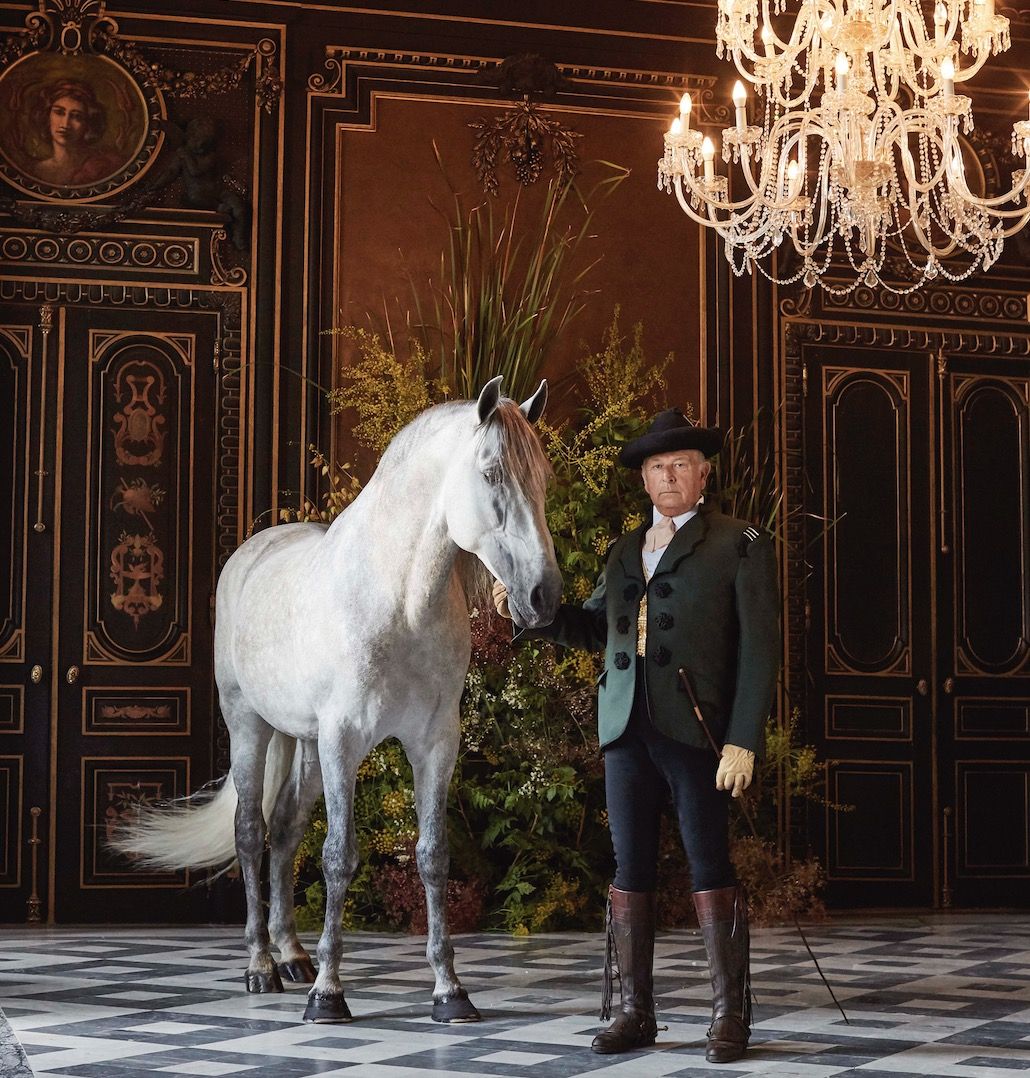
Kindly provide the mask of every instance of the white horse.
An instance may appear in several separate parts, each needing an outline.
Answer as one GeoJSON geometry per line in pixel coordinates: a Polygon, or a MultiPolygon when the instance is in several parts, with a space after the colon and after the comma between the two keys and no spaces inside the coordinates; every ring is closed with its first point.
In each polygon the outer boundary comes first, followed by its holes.
{"type": "Polygon", "coordinates": [[[487,383],[477,402],[456,402],[429,408],[395,437],[369,483],[331,526],[291,523],[262,531],[246,541],[229,559],[217,583],[215,665],[220,704],[231,738],[231,771],[217,791],[144,813],[115,839],[115,847],[145,865],[168,868],[221,866],[238,857],[247,897],[248,992],[283,991],[281,977],[312,984],[304,1019],[323,1023],[351,1020],[339,974],[344,896],[358,864],[353,804],[357,769],[369,751],[390,735],[399,738],[412,765],[419,830],[415,859],[426,893],[428,924],[427,957],[435,975],[433,1019],[448,1022],[480,1019],[455,972],[444,904],[449,861],[446,821],[447,793],[459,746],[459,704],[470,656],[469,604],[489,592],[489,573],[504,583],[515,618],[523,626],[547,625],[555,616],[562,585],[542,507],[549,467],[532,424],[546,404],[546,382],[522,405],[500,397],[500,376],[487,383]],[[314,802],[324,789],[329,830],[323,845],[326,909],[316,972],[297,936],[293,912],[292,862],[314,802]],[[264,916],[259,885],[267,822],[270,847],[269,924],[264,916]]]}

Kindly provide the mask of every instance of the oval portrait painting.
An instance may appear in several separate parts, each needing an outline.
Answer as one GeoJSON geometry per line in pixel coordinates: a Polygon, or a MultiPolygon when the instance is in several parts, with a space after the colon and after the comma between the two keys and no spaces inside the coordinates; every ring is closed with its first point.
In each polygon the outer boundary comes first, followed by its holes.
{"type": "Polygon", "coordinates": [[[16,62],[0,75],[0,171],[13,186],[36,197],[64,201],[88,201],[113,193],[139,178],[153,160],[162,137],[153,120],[163,115],[163,103],[155,89],[145,93],[124,68],[105,56],[69,55],[48,52],[31,54],[16,62]]]}

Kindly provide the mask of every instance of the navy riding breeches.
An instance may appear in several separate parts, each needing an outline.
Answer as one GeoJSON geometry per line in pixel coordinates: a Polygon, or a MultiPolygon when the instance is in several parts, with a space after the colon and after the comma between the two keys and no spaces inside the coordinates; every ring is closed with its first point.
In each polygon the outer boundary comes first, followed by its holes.
{"type": "Polygon", "coordinates": [[[614,886],[623,891],[648,892],[656,889],[660,816],[667,797],[672,800],[695,891],[730,887],[737,881],[729,857],[728,838],[729,793],[714,787],[718,761],[713,751],[685,745],[655,730],[649,717],[643,683],[642,660],[638,659],[637,686],[633,709],[626,731],[604,750],[607,809],[617,868],[614,886]]]}

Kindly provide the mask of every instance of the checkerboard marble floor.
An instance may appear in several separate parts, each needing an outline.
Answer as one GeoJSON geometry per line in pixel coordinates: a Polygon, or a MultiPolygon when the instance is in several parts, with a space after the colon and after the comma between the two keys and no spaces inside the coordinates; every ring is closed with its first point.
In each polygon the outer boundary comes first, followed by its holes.
{"type": "Polygon", "coordinates": [[[241,1075],[247,1078],[409,1078],[451,1075],[569,1077],[590,1074],[626,1078],[767,1074],[800,1078],[931,1076],[942,1078],[1030,1078],[1030,921],[1000,914],[835,921],[808,928],[808,936],[851,1021],[848,1025],[835,1010],[794,929],[754,930],[752,948],[753,985],[757,1002],[751,1050],[739,1064],[706,1064],[703,1051],[709,996],[703,946],[696,932],[662,933],[655,952],[660,1034],[654,1049],[616,1057],[591,1054],[601,976],[602,942],[600,935],[552,934],[520,939],[484,933],[456,938],[458,970],[484,1018],[481,1024],[448,1026],[431,1023],[428,1007],[432,984],[420,938],[363,933],[350,937],[345,969],[352,1025],[303,1024],[304,986],[291,986],[284,995],[246,995],[241,981],[246,958],[239,928],[0,929],[0,1004],[28,1056],[29,1072],[13,1037],[5,1041],[0,1023],[0,1074],[5,1078],[138,1078],[162,1075],[241,1075]]]}

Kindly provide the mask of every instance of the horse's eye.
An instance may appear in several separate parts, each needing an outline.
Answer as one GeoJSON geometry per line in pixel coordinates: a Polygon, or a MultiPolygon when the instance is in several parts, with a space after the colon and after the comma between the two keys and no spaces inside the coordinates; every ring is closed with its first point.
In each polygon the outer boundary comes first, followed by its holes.
{"type": "Polygon", "coordinates": [[[499,486],[502,480],[502,473],[500,467],[493,467],[484,471],[484,479],[492,486],[499,486]]]}

